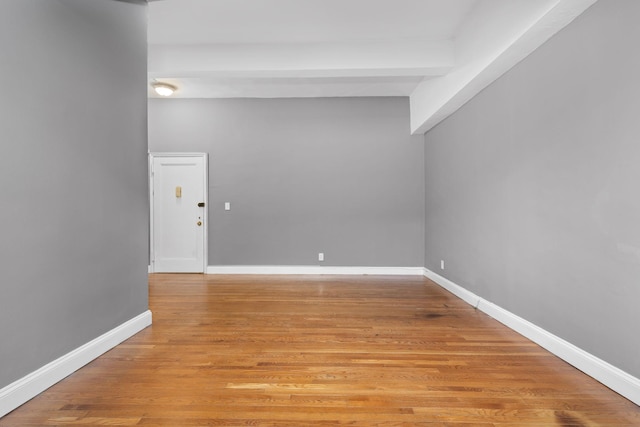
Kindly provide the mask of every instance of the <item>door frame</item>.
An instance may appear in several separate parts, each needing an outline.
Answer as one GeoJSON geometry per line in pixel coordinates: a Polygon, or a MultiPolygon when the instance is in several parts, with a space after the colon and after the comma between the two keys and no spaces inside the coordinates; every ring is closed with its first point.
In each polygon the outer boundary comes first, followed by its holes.
{"type": "Polygon", "coordinates": [[[155,273],[154,234],[154,184],[153,179],[154,173],[153,166],[155,158],[165,157],[197,157],[203,159],[204,171],[203,184],[205,205],[203,215],[203,231],[204,235],[203,262],[202,272],[206,275],[208,264],[208,209],[209,205],[208,194],[208,154],[195,152],[148,152],[148,174],[150,227],[149,230],[149,273],[155,273]]]}

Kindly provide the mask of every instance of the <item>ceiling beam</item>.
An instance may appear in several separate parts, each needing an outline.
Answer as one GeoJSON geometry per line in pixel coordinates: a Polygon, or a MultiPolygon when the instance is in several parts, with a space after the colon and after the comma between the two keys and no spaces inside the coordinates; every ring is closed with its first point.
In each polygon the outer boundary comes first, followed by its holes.
{"type": "Polygon", "coordinates": [[[435,42],[403,41],[399,42],[320,43],[252,44],[165,45],[150,45],[148,65],[150,78],[293,78],[396,77],[441,76],[450,71],[454,64],[453,43],[449,41],[435,42]]]}
{"type": "Polygon", "coordinates": [[[463,31],[455,41],[456,64],[447,75],[422,81],[410,96],[411,122],[411,134],[424,133],[454,112],[477,94],[541,45],[598,0],[551,0],[534,2],[526,0],[512,0],[508,2],[496,2],[489,0],[480,0],[470,17],[470,21],[462,25],[463,31]]]}

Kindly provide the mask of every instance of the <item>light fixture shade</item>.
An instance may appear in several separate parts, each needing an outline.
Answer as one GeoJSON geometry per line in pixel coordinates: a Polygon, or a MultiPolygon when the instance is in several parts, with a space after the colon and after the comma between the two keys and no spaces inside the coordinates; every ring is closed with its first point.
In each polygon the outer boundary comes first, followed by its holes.
{"type": "Polygon", "coordinates": [[[175,86],[165,83],[155,82],[151,84],[154,89],[154,90],[158,95],[166,97],[170,96],[175,92],[177,88],[175,86]]]}

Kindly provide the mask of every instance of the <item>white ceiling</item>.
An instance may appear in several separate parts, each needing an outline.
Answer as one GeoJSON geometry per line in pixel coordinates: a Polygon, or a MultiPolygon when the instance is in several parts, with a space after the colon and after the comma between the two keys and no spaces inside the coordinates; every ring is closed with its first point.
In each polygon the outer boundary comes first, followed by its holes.
{"type": "MultiPolygon", "coordinates": [[[[179,87],[174,97],[199,98],[266,97],[410,96],[412,133],[424,132],[439,122],[576,17],[597,0],[160,0],[149,3],[149,79],[171,83],[179,87]]],[[[156,96],[150,89],[149,96],[156,96]]]]}
{"type": "Polygon", "coordinates": [[[244,0],[165,0],[150,4],[149,44],[248,43],[298,43],[419,39],[432,40],[444,40],[452,38],[460,24],[477,0],[244,0]]]}

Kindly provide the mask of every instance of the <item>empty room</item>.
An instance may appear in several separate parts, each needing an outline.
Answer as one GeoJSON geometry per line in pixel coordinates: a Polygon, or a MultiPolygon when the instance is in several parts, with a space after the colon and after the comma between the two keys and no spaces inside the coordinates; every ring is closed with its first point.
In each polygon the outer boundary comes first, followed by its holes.
{"type": "Polygon", "coordinates": [[[0,3],[0,74],[3,84],[0,124],[5,161],[0,171],[3,200],[0,212],[0,426],[120,425],[125,426],[640,426],[640,309],[640,118],[640,1],[624,0],[5,0],[0,3]]]}

